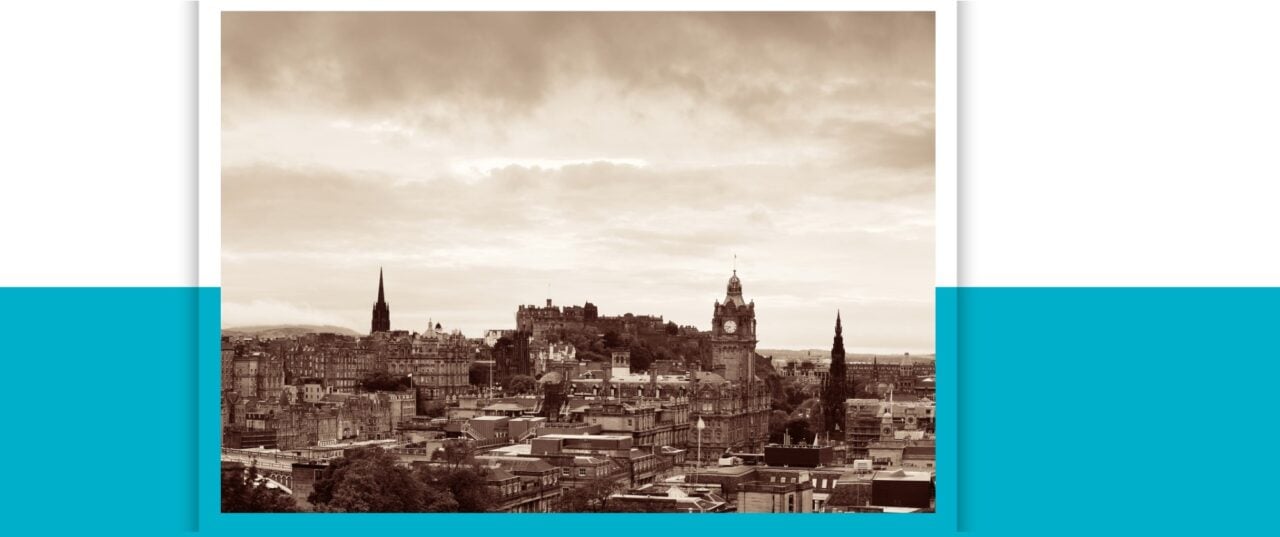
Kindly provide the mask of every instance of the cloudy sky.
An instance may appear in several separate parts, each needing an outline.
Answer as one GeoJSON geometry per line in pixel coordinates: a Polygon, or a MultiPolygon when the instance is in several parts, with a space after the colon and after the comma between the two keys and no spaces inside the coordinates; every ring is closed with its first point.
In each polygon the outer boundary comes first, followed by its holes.
{"type": "Polygon", "coordinates": [[[723,297],[736,255],[746,297],[756,302],[761,348],[829,348],[836,309],[843,312],[849,351],[931,353],[934,348],[934,29],[933,14],[584,14],[230,13],[223,16],[223,216],[223,325],[322,323],[368,331],[379,266],[384,268],[393,329],[423,330],[429,318],[476,337],[486,328],[513,328],[516,304],[594,302],[603,314],[646,313],[708,329],[714,301],[723,297]]]}

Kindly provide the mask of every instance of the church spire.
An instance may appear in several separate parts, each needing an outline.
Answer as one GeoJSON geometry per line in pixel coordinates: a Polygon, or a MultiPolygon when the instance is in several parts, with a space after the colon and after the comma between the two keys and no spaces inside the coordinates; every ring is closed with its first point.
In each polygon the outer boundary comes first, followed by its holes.
{"type": "Polygon", "coordinates": [[[389,307],[385,300],[383,276],[382,268],[380,266],[377,302],[373,305],[371,325],[371,333],[390,331],[389,311],[389,307]]]}
{"type": "Polygon", "coordinates": [[[839,309],[837,313],[837,318],[835,328],[835,332],[836,336],[841,336],[842,332],[841,319],[839,309]]]}
{"type": "Polygon", "coordinates": [[[380,266],[378,292],[377,303],[384,303],[385,301],[384,289],[383,274],[383,270],[380,266]]]}

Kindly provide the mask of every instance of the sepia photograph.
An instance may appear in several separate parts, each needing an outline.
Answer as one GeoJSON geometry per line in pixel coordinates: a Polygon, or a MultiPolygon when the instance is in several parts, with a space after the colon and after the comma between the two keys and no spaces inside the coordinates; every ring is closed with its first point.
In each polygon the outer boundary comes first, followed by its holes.
{"type": "Polygon", "coordinates": [[[938,222],[937,34],[935,12],[383,12],[225,11],[220,14],[221,510],[225,513],[936,513],[937,449],[936,393],[935,289],[938,222]]]}

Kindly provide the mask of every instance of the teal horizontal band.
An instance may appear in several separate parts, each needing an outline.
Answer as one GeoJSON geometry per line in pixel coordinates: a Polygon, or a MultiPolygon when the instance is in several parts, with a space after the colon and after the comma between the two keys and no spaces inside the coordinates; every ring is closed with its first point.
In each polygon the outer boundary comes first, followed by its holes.
{"type": "Polygon", "coordinates": [[[554,535],[575,531],[658,533],[743,531],[757,534],[837,531],[873,535],[938,535],[963,530],[977,535],[1074,534],[1125,531],[1171,534],[1265,530],[1276,526],[1267,514],[1277,473],[1272,463],[1274,386],[1280,367],[1280,288],[944,288],[938,290],[939,487],[937,515],[226,515],[217,514],[217,410],[219,289],[213,288],[0,288],[0,323],[10,387],[0,391],[7,419],[2,459],[10,486],[3,487],[7,526],[34,532],[177,534],[199,527],[201,534],[303,533],[309,535],[491,531],[554,535]]]}

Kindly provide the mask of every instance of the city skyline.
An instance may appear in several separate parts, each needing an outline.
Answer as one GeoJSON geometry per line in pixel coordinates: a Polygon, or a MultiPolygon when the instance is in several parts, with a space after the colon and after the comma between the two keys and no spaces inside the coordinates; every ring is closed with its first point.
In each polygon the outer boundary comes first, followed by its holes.
{"type": "Polygon", "coordinates": [[[222,325],[329,324],[366,332],[379,267],[385,267],[392,328],[421,331],[430,319],[473,336],[512,325],[518,304],[597,304],[603,314],[651,314],[705,330],[736,260],[747,298],[757,302],[761,348],[822,349],[835,310],[844,312],[849,352],[930,353],[934,351],[934,31],[932,13],[659,14],[397,13],[228,13],[223,15],[222,325]]]}
{"type": "MultiPolygon", "coordinates": [[[[448,324],[448,320],[413,312],[407,315],[411,320],[412,326],[407,326],[396,322],[396,312],[393,308],[389,316],[390,330],[402,330],[410,332],[426,332],[430,326],[441,324],[446,331],[458,330],[468,337],[482,337],[487,330],[512,329],[515,325],[515,310],[522,306],[542,307],[546,305],[545,300],[540,302],[527,302],[514,305],[507,321],[495,320],[488,328],[468,330],[455,325],[448,324]]],[[[247,324],[232,324],[225,321],[221,324],[223,329],[247,328],[265,326],[332,326],[346,329],[358,334],[364,335],[369,333],[369,312],[365,311],[364,326],[341,324],[330,322],[270,322],[247,324]]],[[[710,329],[710,322],[683,322],[665,316],[662,312],[636,311],[622,309],[615,311],[609,308],[601,308],[601,315],[623,315],[627,314],[663,316],[665,321],[671,321],[681,326],[693,326],[705,331],[710,329]]],[[[927,356],[935,353],[935,349],[868,349],[850,346],[850,352],[854,354],[882,354],[891,355],[904,353],[927,356]]],[[[769,349],[803,351],[823,350],[820,342],[812,346],[782,347],[764,345],[760,348],[769,349]]],[[[598,307],[602,305],[587,299],[574,302],[562,302],[552,297],[547,297],[555,307],[580,306],[587,302],[591,302],[598,307]]],[[[383,299],[383,271],[380,267],[377,287],[375,293],[378,299],[383,299]]],[[[390,305],[394,301],[389,298],[390,293],[387,292],[386,304],[390,305]]],[[[723,301],[724,296],[719,296],[715,301],[723,301]]],[[[377,300],[369,304],[376,308],[377,300]]],[[[835,314],[840,317],[841,312],[837,310],[835,314]]],[[[736,274],[736,269],[730,272],[736,274]]]]}

